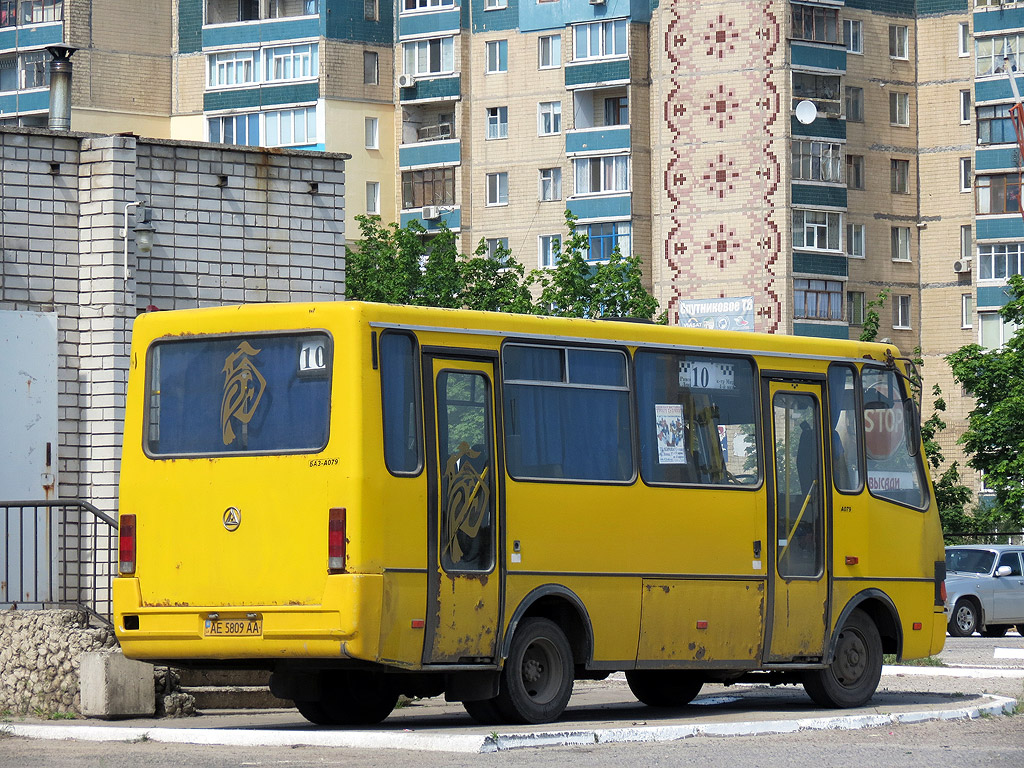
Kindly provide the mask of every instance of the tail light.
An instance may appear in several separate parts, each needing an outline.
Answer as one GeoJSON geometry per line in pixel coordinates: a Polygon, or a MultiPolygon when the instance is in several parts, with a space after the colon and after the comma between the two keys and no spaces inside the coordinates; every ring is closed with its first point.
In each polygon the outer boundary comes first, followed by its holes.
{"type": "Polygon", "coordinates": [[[943,603],[945,603],[947,599],[947,595],[946,586],[943,580],[940,587],[940,597],[943,603]]]}
{"type": "Polygon", "coordinates": [[[119,574],[128,575],[135,573],[136,563],[136,516],[132,514],[121,514],[119,520],[119,574]]]}
{"type": "Polygon", "coordinates": [[[328,573],[344,573],[346,565],[346,508],[331,508],[329,514],[328,547],[328,573]]]}

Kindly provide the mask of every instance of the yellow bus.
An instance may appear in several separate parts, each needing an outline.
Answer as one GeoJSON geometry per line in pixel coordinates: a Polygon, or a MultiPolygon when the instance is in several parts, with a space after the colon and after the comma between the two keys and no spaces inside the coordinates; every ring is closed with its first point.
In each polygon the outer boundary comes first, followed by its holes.
{"type": "Polygon", "coordinates": [[[241,306],[145,314],[134,323],[120,492],[120,565],[113,589],[116,632],[126,656],[180,666],[269,668],[273,693],[294,701],[304,718],[319,724],[374,723],[388,717],[399,695],[448,697],[481,722],[548,722],[563,714],[576,679],[598,679],[621,670],[638,700],[653,707],[685,706],[706,683],[801,683],[814,701],[828,707],[858,707],[873,697],[885,652],[912,659],[940,652],[945,637],[943,545],[908,379],[911,369],[892,345],[599,321],[338,302],[241,306]]]}

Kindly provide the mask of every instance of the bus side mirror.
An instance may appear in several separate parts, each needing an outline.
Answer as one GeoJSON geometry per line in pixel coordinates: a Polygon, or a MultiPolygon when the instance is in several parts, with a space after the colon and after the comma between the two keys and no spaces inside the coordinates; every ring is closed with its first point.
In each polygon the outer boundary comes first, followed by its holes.
{"type": "Polygon", "coordinates": [[[912,398],[906,398],[902,401],[904,413],[904,425],[906,432],[906,440],[909,454],[914,458],[919,454],[921,438],[920,418],[916,403],[912,398]]]}

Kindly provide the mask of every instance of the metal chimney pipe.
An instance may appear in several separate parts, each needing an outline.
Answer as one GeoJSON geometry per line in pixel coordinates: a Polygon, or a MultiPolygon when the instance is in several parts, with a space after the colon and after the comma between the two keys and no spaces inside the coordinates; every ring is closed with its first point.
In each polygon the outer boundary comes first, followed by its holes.
{"type": "Polygon", "coordinates": [[[48,128],[53,130],[69,131],[71,124],[71,85],[73,68],[71,58],[77,49],[73,47],[62,45],[55,45],[46,47],[52,58],[50,65],[50,86],[48,128]]]}

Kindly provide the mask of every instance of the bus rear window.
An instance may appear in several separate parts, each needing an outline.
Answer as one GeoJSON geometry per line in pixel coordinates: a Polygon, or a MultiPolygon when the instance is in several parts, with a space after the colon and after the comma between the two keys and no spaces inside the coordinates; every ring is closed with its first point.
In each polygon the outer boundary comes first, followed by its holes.
{"type": "Polygon", "coordinates": [[[150,349],[147,394],[146,452],[156,456],[309,452],[324,449],[328,439],[331,380],[331,343],[326,333],[293,335],[238,336],[158,342],[150,349]]]}
{"type": "Polygon", "coordinates": [[[907,441],[913,433],[905,422],[904,393],[896,373],[890,370],[865,366],[862,372],[865,444],[867,460],[867,477],[869,490],[872,495],[919,509],[927,508],[929,500],[919,458],[911,454],[907,441]]]}

